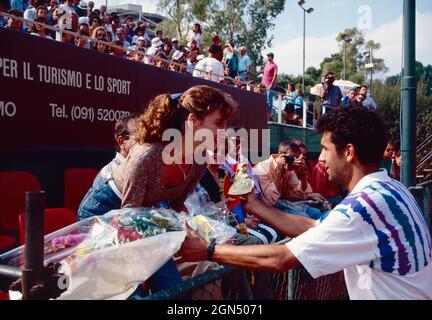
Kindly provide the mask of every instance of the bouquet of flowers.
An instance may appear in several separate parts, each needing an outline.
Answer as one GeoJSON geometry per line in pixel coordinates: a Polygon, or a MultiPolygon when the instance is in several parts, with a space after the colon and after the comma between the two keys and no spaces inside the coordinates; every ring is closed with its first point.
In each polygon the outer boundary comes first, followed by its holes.
{"type": "MultiPolygon", "coordinates": [[[[170,259],[179,249],[186,235],[183,225],[184,220],[193,219],[182,213],[178,213],[170,209],[125,208],[127,209],[113,210],[102,216],[96,216],[78,222],[44,237],[44,263],[57,262],[61,263],[60,272],[65,274],[68,278],[69,289],[61,295],[58,299],[125,299],[135,290],[138,285],[147,279],[170,259]]],[[[203,217],[199,218],[198,231],[210,238],[219,237],[219,244],[236,234],[221,222],[203,217]]],[[[0,256],[0,263],[19,267],[23,267],[23,246],[0,256]]]]}

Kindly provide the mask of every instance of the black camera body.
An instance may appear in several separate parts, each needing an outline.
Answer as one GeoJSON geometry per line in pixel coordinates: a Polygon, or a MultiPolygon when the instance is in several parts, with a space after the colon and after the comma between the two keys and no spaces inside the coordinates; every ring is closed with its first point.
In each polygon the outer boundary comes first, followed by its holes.
{"type": "Polygon", "coordinates": [[[286,164],[293,164],[296,159],[293,155],[286,155],[284,157],[286,162],[288,163],[286,164]]]}

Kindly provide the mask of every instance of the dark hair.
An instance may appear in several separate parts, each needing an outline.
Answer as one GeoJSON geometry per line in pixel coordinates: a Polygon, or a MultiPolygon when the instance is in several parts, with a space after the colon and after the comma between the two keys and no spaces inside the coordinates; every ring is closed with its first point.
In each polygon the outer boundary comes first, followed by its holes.
{"type": "Polygon", "coordinates": [[[140,118],[140,126],[136,135],[138,143],[149,143],[162,142],[162,135],[166,129],[177,129],[183,133],[185,122],[190,113],[194,113],[198,119],[202,119],[217,110],[221,111],[226,119],[230,119],[237,105],[230,95],[219,89],[203,85],[199,85],[190,88],[178,97],[168,94],[162,94],[155,97],[150,103],[147,109],[140,118]]]}
{"type": "Polygon", "coordinates": [[[143,32],[144,34],[145,30],[142,26],[138,26],[137,28],[136,26],[135,33],[137,34],[139,32],[143,32]]]}
{"type": "Polygon", "coordinates": [[[89,20],[90,20],[90,24],[94,23],[93,22],[93,20],[97,20],[99,24],[100,25],[101,25],[101,21],[102,22],[99,16],[95,15],[92,15],[89,20]]]}
{"type": "Polygon", "coordinates": [[[363,165],[379,165],[386,147],[388,139],[386,126],[380,116],[376,113],[365,108],[359,107],[353,108],[343,108],[330,111],[325,114],[318,123],[317,128],[318,133],[331,132],[331,143],[335,144],[337,152],[340,154],[348,144],[353,144],[359,161],[363,165]]]}
{"type": "Polygon", "coordinates": [[[116,151],[119,153],[120,149],[117,143],[117,138],[121,136],[125,137],[130,135],[131,133],[129,132],[128,123],[133,120],[137,121],[140,115],[132,113],[131,115],[123,117],[115,123],[114,135],[115,145],[116,151]]]}
{"type": "Polygon", "coordinates": [[[278,151],[279,152],[285,152],[289,150],[296,153],[301,152],[300,147],[295,143],[291,141],[283,141],[279,144],[278,151]]]}
{"type": "Polygon", "coordinates": [[[212,54],[213,54],[217,53],[220,49],[220,47],[219,46],[215,44],[211,44],[208,49],[208,52],[212,54]]]}
{"type": "Polygon", "coordinates": [[[298,139],[294,140],[293,142],[301,148],[303,148],[307,149],[307,148],[304,142],[298,139]]]}
{"type": "Polygon", "coordinates": [[[46,6],[45,5],[41,5],[36,8],[36,12],[37,12],[41,9],[43,9],[47,11],[48,13],[48,10],[46,6]]]}
{"type": "Polygon", "coordinates": [[[359,88],[359,89],[364,88],[368,89],[368,86],[366,84],[362,84],[359,88]]]}
{"type": "Polygon", "coordinates": [[[35,5],[34,3],[34,8],[38,8],[37,9],[41,6],[45,6],[46,8],[46,0],[36,0],[35,5]]]}
{"type": "Polygon", "coordinates": [[[10,9],[6,12],[10,15],[13,15],[19,17],[23,17],[23,13],[19,10],[14,8],[10,9]]]}
{"type": "Polygon", "coordinates": [[[199,23],[195,23],[194,26],[197,26],[199,29],[199,33],[202,33],[201,29],[201,25],[199,23]]]}
{"type": "Polygon", "coordinates": [[[3,6],[6,12],[7,11],[11,9],[10,2],[9,0],[0,0],[0,7],[3,6]]]}
{"type": "Polygon", "coordinates": [[[157,36],[159,33],[162,34],[164,33],[160,30],[157,30],[156,33],[157,36]]]}
{"type": "Polygon", "coordinates": [[[88,32],[84,30],[79,30],[78,33],[78,35],[87,36],[85,37],[90,37],[89,32],[88,32]]]}

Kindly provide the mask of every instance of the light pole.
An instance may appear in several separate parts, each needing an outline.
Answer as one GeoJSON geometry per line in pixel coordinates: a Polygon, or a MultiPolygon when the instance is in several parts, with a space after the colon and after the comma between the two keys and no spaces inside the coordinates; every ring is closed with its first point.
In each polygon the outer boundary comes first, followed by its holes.
{"type": "Polygon", "coordinates": [[[363,55],[368,61],[369,62],[365,63],[366,75],[365,81],[367,81],[368,70],[370,70],[370,78],[369,89],[371,97],[373,94],[372,86],[373,76],[373,68],[374,68],[372,52],[372,48],[370,48],[369,51],[363,52],[363,55]]]}
{"type": "Polygon", "coordinates": [[[344,42],[344,80],[346,80],[346,76],[347,62],[347,43],[351,42],[352,40],[353,39],[345,34],[342,34],[342,38],[344,42]]]}
{"type": "Polygon", "coordinates": [[[416,93],[415,63],[416,51],[416,1],[403,0],[403,47],[404,51],[403,60],[402,78],[401,89],[402,94],[401,99],[401,148],[402,162],[401,173],[402,183],[408,187],[416,185],[416,93]]]}
{"type": "Polygon", "coordinates": [[[303,15],[303,67],[302,86],[302,90],[304,93],[305,89],[305,32],[306,22],[305,24],[306,17],[306,13],[311,14],[314,10],[315,9],[311,7],[307,9],[302,6],[307,2],[304,0],[300,0],[299,2],[298,0],[298,4],[302,9],[304,14],[303,15]]]}

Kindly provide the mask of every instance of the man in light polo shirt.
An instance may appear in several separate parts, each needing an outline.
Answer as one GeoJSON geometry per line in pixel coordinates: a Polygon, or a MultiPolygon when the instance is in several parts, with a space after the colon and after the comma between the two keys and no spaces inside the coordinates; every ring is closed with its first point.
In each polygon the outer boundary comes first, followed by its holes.
{"type": "Polygon", "coordinates": [[[242,79],[242,81],[248,81],[249,79],[250,72],[251,66],[251,60],[247,53],[247,49],[245,46],[241,46],[243,47],[240,47],[240,57],[238,63],[238,72],[242,79]]]}
{"type": "Polygon", "coordinates": [[[399,182],[390,178],[385,170],[380,170],[380,161],[387,143],[385,126],[377,114],[364,108],[341,108],[324,114],[318,125],[318,131],[323,134],[321,141],[322,149],[320,160],[324,163],[330,181],[345,186],[349,193],[345,199],[317,223],[308,218],[285,214],[264,204],[251,195],[246,196],[245,209],[287,235],[294,238],[285,245],[259,245],[249,246],[217,245],[205,242],[192,229],[181,249],[182,260],[191,261],[209,260],[253,270],[283,272],[301,265],[315,278],[344,270],[346,284],[351,299],[432,299],[432,281],[431,240],[428,228],[416,201],[409,191],[399,182]]]}

